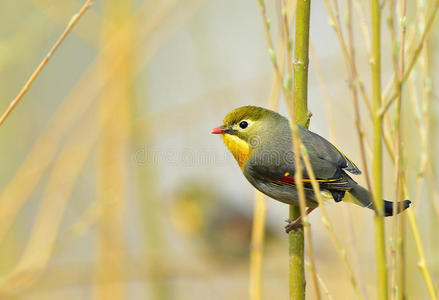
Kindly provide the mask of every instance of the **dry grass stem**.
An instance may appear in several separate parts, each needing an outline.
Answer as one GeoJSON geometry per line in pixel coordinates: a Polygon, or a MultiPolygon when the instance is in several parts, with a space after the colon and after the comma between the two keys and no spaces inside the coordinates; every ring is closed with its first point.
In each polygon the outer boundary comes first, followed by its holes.
{"type": "Polygon", "coordinates": [[[87,0],[81,8],[78,13],[73,16],[66,28],[55,43],[36,69],[25,84],[19,93],[10,104],[9,106],[0,118],[0,127],[6,119],[27,92],[33,83],[55,52],[69,34],[79,20],[89,8],[93,3],[91,0],[87,0]]]}
{"type": "MultiPolygon", "coordinates": [[[[349,53],[348,46],[342,33],[341,24],[339,19],[337,19],[336,14],[340,14],[337,11],[335,12],[328,0],[324,0],[330,17],[330,24],[336,32],[343,54],[346,69],[348,73],[352,69],[355,74],[356,80],[354,84],[358,86],[364,102],[365,103],[369,113],[372,117],[372,108],[370,100],[365,88],[363,81],[360,79],[355,62],[352,58],[350,58],[349,53]]],[[[335,6],[335,10],[338,10],[337,6],[335,6]]]]}
{"type": "Polygon", "coordinates": [[[350,280],[357,294],[360,299],[367,299],[367,296],[363,294],[360,289],[345,250],[342,246],[339,240],[336,235],[327,213],[324,204],[321,194],[320,188],[312,168],[310,160],[305,147],[301,144],[301,153],[305,166],[306,170],[310,177],[313,189],[322,212],[322,222],[328,230],[331,239],[333,243],[343,262],[345,268],[348,274],[350,280]]]}
{"type": "MultiPolygon", "coordinates": [[[[340,257],[343,261],[344,265],[349,277],[352,278],[351,282],[356,292],[360,293],[359,296],[367,300],[367,296],[364,282],[360,274],[356,276],[354,275],[353,268],[350,263],[345,251],[341,245],[336,235],[330,220],[323,205],[319,204],[325,216],[322,219],[325,226],[328,230],[332,241],[340,257]]],[[[311,55],[316,73],[318,78],[319,86],[322,92],[325,103],[328,120],[331,130],[331,139],[336,145],[335,123],[334,125],[331,103],[332,103],[321,68],[319,58],[314,48],[312,43],[310,43],[311,55]]],[[[359,269],[358,252],[357,248],[355,246],[355,236],[353,222],[347,207],[344,207],[347,224],[349,230],[351,245],[353,256],[357,269],[359,269]]]]}
{"type": "MultiPolygon", "coordinates": [[[[418,59],[424,46],[425,39],[426,39],[435,20],[437,11],[439,7],[439,0],[435,0],[433,4],[433,8],[429,9],[431,12],[426,22],[424,30],[411,58],[408,63],[404,73],[400,80],[401,84],[406,81],[415,65],[416,65],[418,59]]],[[[384,99],[384,103],[380,111],[380,114],[383,115],[388,109],[394,101],[398,96],[398,89],[388,99],[384,99]]]]}
{"type": "Polygon", "coordinates": [[[403,215],[397,215],[397,203],[403,200],[401,178],[403,174],[402,157],[402,135],[401,131],[402,119],[402,87],[400,81],[404,73],[404,61],[406,26],[406,22],[401,21],[406,19],[406,1],[402,1],[400,14],[396,14],[396,3],[392,0],[389,3],[389,22],[390,34],[394,51],[392,51],[392,62],[394,73],[394,85],[398,90],[398,95],[396,105],[396,110],[394,123],[395,127],[394,131],[395,135],[395,187],[395,200],[393,204],[392,234],[391,255],[391,295],[392,299],[405,299],[404,273],[405,267],[405,261],[403,255],[405,246],[403,236],[403,215]],[[396,33],[399,28],[399,39],[397,42],[396,33]],[[399,52],[395,50],[399,48],[399,52]],[[396,20],[399,20],[398,24],[396,20]]]}
{"type": "Polygon", "coordinates": [[[264,194],[258,191],[255,191],[254,202],[254,206],[252,230],[251,246],[250,257],[250,275],[249,294],[251,300],[262,300],[262,271],[263,253],[264,237],[265,233],[266,211],[266,200],[264,194]]]}
{"type": "MultiPolygon", "coordinates": [[[[120,66],[124,59],[124,53],[119,53],[108,69],[104,77],[99,77],[99,67],[102,63],[102,59],[111,53],[112,49],[121,42],[131,26],[137,22],[142,29],[141,33],[138,37],[138,43],[133,45],[133,49],[139,46],[139,43],[149,37],[153,31],[168,14],[174,12],[168,7],[157,13],[157,17],[152,20],[143,20],[139,17],[131,19],[128,23],[121,27],[104,49],[99,54],[97,60],[90,65],[74,88],[48,122],[47,128],[39,137],[29,152],[13,178],[2,191],[0,195],[0,244],[9,229],[13,221],[26,202],[30,194],[34,190],[50,163],[61,142],[63,136],[92,104],[101,91],[110,81],[113,75],[120,66]],[[8,199],[14,199],[13,203],[8,199]]],[[[135,70],[137,75],[149,60],[145,60],[135,70]]],[[[143,15],[145,10],[149,5],[139,8],[139,16],[143,15]]],[[[176,29],[175,23],[172,28],[176,29]]],[[[188,9],[192,7],[188,4],[188,9]]]]}

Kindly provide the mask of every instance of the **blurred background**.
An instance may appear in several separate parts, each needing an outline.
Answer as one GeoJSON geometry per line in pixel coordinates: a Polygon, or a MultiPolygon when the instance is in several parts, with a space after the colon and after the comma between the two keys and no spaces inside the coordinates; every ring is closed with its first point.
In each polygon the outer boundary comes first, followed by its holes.
{"type": "MultiPolygon", "coordinates": [[[[273,74],[258,1],[206,0],[130,0],[96,0],[55,54],[29,91],[0,129],[0,296],[5,299],[248,299],[250,247],[254,192],[219,137],[210,134],[210,130],[220,124],[226,112],[243,105],[268,106],[273,74]]],[[[438,25],[435,21],[427,41],[428,51],[416,67],[404,111],[404,161],[410,194],[419,198],[415,207],[427,261],[435,283],[439,282],[439,248],[437,196],[437,133],[438,97],[436,92],[438,63],[437,55],[438,25]],[[418,181],[421,157],[428,158],[428,173],[418,181]],[[418,119],[429,128],[423,141],[415,125],[418,119]],[[423,70],[430,72],[426,82],[423,70]],[[408,98],[417,100],[412,107],[408,98]]],[[[4,111],[84,2],[76,0],[0,0],[0,109],[4,111]]],[[[309,80],[309,109],[313,115],[309,128],[330,140],[363,169],[354,119],[354,112],[341,50],[323,1],[312,3],[310,36],[312,45],[309,80]]],[[[374,243],[372,212],[346,203],[327,203],[329,216],[362,284],[361,288],[373,299],[376,294],[374,243]]],[[[267,198],[267,223],[263,267],[263,296],[272,299],[286,299],[288,294],[288,241],[283,228],[289,215],[286,205],[267,198]]],[[[310,215],[318,275],[332,299],[355,299],[356,295],[321,219],[320,209],[310,215]]],[[[417,265],[418,260],[411,233],[407,228],[407,290],[412,299],[427,299],[428,295],[417,265]]],[[[362,37],[362,28],[359,22],[354,25],[358,72],[370,93],[370,73],[366,43],[362,37]]],[[[392,79],[391,44],[384,11],[383,16],[383,91],[392,79]]],[[[278,40],[281,9],[278,1],[266,1],[273,39],[278,40]]],[[[385,154],[384,193],[386,199],[395,199],[393,163],[385,154]]],[[[414,40],[423,28],[409,8],[409,32],[414,40]]],[[[366,136],[371,138],[371,123],[363,103],[361,109],[366,136]]],[[[280,113],[287,115],[284,103],[280,100],[280,113]]],[[[367,27],[369,18],[367,8],[363,15],[367,27]]],[[[354,179],[365,185],[364,175],[354,179]]],[[[355,11],[361,20],[360,5],[355,11]]],[[[339,6],[345,17],[343,0],[339,6]]],[[[385,219],[390,229],[392,220],[385,219]]]]}

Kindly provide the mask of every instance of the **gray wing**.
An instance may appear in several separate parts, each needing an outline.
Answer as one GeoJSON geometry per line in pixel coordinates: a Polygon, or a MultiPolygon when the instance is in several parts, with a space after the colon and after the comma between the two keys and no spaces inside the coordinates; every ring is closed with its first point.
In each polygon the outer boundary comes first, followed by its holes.
{"type": "Polygon", "coordinates": [[[328,141],[319,135],[310,131],[302,126],[299,126],[299,134],[304,145],[307,149],[308,154],[310,158],[313,169],[317,177],[324,179],[328,179],[338,175],[339,171],[343,170],[348,171],[353,174],[361,174],[361,172],[355,164],[333,145],[328,141]]]}
{"type": "MultiPolygon", "coordinates": [[[[278,181],[281,178],[288,176],[293,176],[295,171],[294,154],[292,150],[292,142],[290,129],[288,121],[285,118],[285,122],[272,127],[268,126],[266,136],[270,137],[270,142],[262,143],[264,147],[254,151],[252,158],[244,165],[244,172],[260,177],[266,180],[278,181]],[[275,135],[276,139],[271,138],[275,135]]],[[[344,171],[345,170],[355,174],[361,174],[360,170],[341,152],[329,142],[317,134],[310,131],[302,126],[298,126],[301,139],[307,149],[316,178],[328,184],[331,182],[333,187],[341,185],[338,180],[346,182],[349,177],[344,171]]],[[[309,179],[309,175],[305,171],[303,174],[304,179],[309,179]]]]}
{"type": "MultiPolygon", "coordinates": [[[[271,141],[271,143],[264,143],[263,150],[256,151],[252,157],[244,166],[243,171],[247,179],[258,189],[273,198],[291,204],[296,197],[295,186],[296,179],[294,177],[295,170],[294,155],[292,148],[291,134],[289,128],[289,124],[285,122],[284,126],[277,126],[277,139],[271,141]]],[[[355,182],[343,171],[345,170],[355,174],[361,174],[360,170],[341,152],[327,140],[303,127],[299,126],[299,134],[306,148],[311,161],[312,167],[321,189],[330,190],[335,201],[340,201],[344,196],[346,191],[350,190],[355,182]]],[[[305,190],[312,191],[311,181],[305,169],[303,172],[303,181],[305,190]]],[[[268,136],[272,137],[273,133],[268,136]]]]}

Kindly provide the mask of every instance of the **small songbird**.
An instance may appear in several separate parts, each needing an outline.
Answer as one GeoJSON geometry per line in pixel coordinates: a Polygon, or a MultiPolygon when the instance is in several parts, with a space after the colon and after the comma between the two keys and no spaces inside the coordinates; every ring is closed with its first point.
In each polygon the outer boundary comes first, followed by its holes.
{"type": "MultiPolygon", "coordinates": [[[[295,177],[295,162],[289,121],[284,117],[276,112],[264,108],[252,106],[244,106],[227,113],[222,125],[213,129],[211,134],[221,134],[223,141],[233,155],[247,180],[257,189],[273,199],[289,204],[299,206],[299,201],[295,177]]],[[[363,207],[374,209],[368,190],[356,183],[347,173],[362,174],[357,166],[345,155],[327,140],[303,127],[298,125],[298,132],[301,140],[307,150],[312,168],[323,195],[331,197],[335,202],[345,201],[354,203],[363,207]],[[345,197],[348,192],[352,197],[345,197]]],[[[303,174],[303,180],[308,214],[319,205],[311,185],[311,181],[304,167],[303,174]]],[[[393,202],[384,200],[384,216],[393,216],[393,202]]],[[[405,200],[397,203],[397,214],[409,207],[411,201],[405,200]]],[[[286,227],[287,233],[301,224],[301,219],[291,221],[286,227]]]]}

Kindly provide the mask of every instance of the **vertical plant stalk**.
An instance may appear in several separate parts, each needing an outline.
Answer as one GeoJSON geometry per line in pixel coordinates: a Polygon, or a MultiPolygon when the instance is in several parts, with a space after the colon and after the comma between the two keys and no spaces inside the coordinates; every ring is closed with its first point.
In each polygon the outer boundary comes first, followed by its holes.
{"type": "MultiPolygon", "coordinates": [[[[423,81],[422,89],[423,93],[422,110],[422,114],[423,126],[419,129],[421,132],[420,136],[422,141],[423,150],[421,154],[421,165],[419,166],[418,183],[417,189],[422,190],[420,175],[424,178],[431,178],[430,173],[428,169],[437,162],[434,148],[437,143],[437,132],[433,129],[437,123],[437,119],[435,115],[437,111],[432,104],[435,78],[434,66],[435,61],[434,56],[436,46],[435,39],[428,36],[425,40],[422,55],[422,73],[423,81]]],[[[430,253],[438,253],[437,242],[438,241],[436,231],[438,223],[439,211],[439,207],[438,203],[435,199],[439,200],[438,194],[434,195],[433,187],[437,187],[436,184],[425,183],[429,190],[429,197],[432,201],[431,206],[437,214],[431,213],[430,231],[434,237],[430,243],[430,253]]],[[[425,26],[427,22],[427,5],[433,1],[426,1],[422,7],[422,22],[425,26]]],[[[438,286],[436,281],[436,288],[429,289],[431,299],[438,299],[438,286]]],[[[432,268],[438,270],[438,265],[439,259],[433,258],[430,262],[432,268]]],[[[421,8],[422,2],[418,0],[418,6],[421,8]]],[[[437,25],[435,29],[437,35],[437,25]]]]}
{"type": "MultiPolygon", "coordinates": [[[[406,214],[413,237],[419,259],[418,266],[425,282],[425,284],[431,299],[437,299],[438,297],[430,272],[427,262],[423,244],[421,238],[417,221],[416,215],[413,209],[408,209],[406,214]]],[[[432,5],[432,7],[428,9],[429,15],[426,19],[424,30],[423,30],[419,41],[414,48],[414,53],[405,65],[406,65],[404,73],[400,80],[401,85],[407,80],[411,73],[424,46],[425,39],[426,39],[434,21],[439,7],[439,0],[435,0],[432,5]]],[[[382,107],[381,114],[384,114],[397,97],[397,90],[392,95],[387,98],[382,107]]],[[[395,163],[395,158],[393,153],[392,144],[389,136],[384,135],[386,147],[394,163],[395,163]]],[[[410,198],[408,194],[406,181],[404,175],[402,178],[402,184],[403,194],[406,199],[410,198]]]]}
{"type": "MultiPolygon", "coordinates": [[[[421,272],[425,282],[431,300],[437,300],[438,298],[434,282],[433,281],[426,261],[425,252],[420,235],[418,227],[418,221],[413,209],[407,210],[409,224],[412,231],[413,236],[414,240],[418,253],[419,257],[418,266],[421,272]]],[[[407,192],[404,193],[407,195],[407,192]]],[[[403,187],[406,188],[406,186],[403,187]]]]}
{"type": "MultiPolygon", "coordinates": [[[[418,266],[424,279],[427,290],[431,299],[438,299],[436,289],[431,276],[419,230],[417,219],[415,212],[413,209],[408,209],[406,214],[413,237],[417,252],[419,257],[418,266]]],[[[430,9],[429,17],[426,20],[424,29],[421,35],[420,41],[418,43],[415,48],[414,53],[406,65],[404,74],[400,79],[400,85],[408,79],[424,46],[425,41],[434,21],[437,12],[439,7],[439,0],[435,0],[430,9]]],[[[381,113],[384,114],[395,99],[397,99],[397,89],[389,98],[382,107],[381,113]]],[[[401,177],[403,194],[406,199],[411,198],[408,197],[407,184],[404,176],[401,177]]],[[[392,152],[390,138],[385,136],[386,146],[390,154],[392,152]]],[[[391,156],[395,164],[395,157],[391,155],[391,156]]]]}
{"type": "MultiPolygon", "coordinates": [[[[95,299],[112,299],[116,300],[125,298],[124,273],[125,252],[124,237],[124,226],[126,190],[127,181],[124,175],[125,161],[121,158],[126,157],[128,146],[127,142],[130,98],[129,91],[132,67],[131,58],[132,30],[129,30],[119,45],[109,52],[109,55],[102,59],[101,70],[101,77],[105,77],[113,62],[120,52],[127,53],[120,65],[112,80],[112,84],[103,90],[99,105],[99,124],[102,133],[99,140],[97,162],[98,189],[97,193],[98,201],[101,205],[102,213],[97,225],[97,238],[95,299]],[[109,101],[115,102],[117,114],[114,114],[114,110],[110,110],[109,101]]],[[[103,14],[110,20],[114,20],[115,24],[122,25],[130,20],[130,1],[113,0],[105,3],[103,7],[103,14]]],[[[102,44],[103,48],[110,41],[115,33],[115,29],[111,27],[105,22],[102,26],[102,44]]]]}
{"type": "MultiPolygon", "coordinates": [[[[135,203],[138,208],[138,216],[141,221],[139,227],[142,250],[142,257],[146,264],[148,276],[143,282],[144,289],[154,300],[168,300],[172,298],[172,288],[169,283],[167,270],[170,265],[169,258],[171,257],[166,239],[166,235],[162,217],[163,213],[161,203],[158,178],[157,167],[152,160],[146,159],[148,149],[154,144],[151,133],[152,132],[149,109],[148,111],[150,100],[143,97],[137,97],[132,89],[131,122],[131,138],[132,153],[136,153],[133,165],[133,172],[135,179],[135,203]],[[139,115],[146,115],[148,121],[142,126],[137,125],[139,115]]],[[[130,56],[139,57],[138,52],[133,49],[130,56]]],[[[139,25],[133,24],[133,28],[138,28],[139,25]]],[[[148,86],[143,86],[144,89],[148,89],[148,86]]],[[[157,3],[156,0],[151,3],[157,3]]]]}
{"type": "MultiPolygon", "coordinates": [[[[258,300],[262,299],[262,271],[263,249],[265,234],[266,212],[266,199],[264,195],[257,191],[256,190],[254,200],[254,209],[252,229],[252,235],[250,259],[250,277],[249,294],[251,300],[258,300]]],[[[284,71],[285,51],[285,41],[281,38],[277,45],[278,51],[275,61],[279,61],[279,72],[275,73],[273,76],[268,105],[269,109],[276,111],[278,110],[280,92],[282,88],[282,79],[278,77],[278,73],[282,75],[284,71]]],[[[295,12],[295,8],[294,1],[289,1],[287,9],[288,19],[290,20],[295,12]]],[[[268,21],[265,17],[265,7],[263,6],[262,10],[264,18],[264,24],[268,30],[268,21]]]]}
{"type": "MultiPolygon", "coordinates": [[[[406,214],[413,236],[419,259],[418,264],[424,279],[429,294],[432,299],[436,299],[437,297],[435,289],[427,263],[425,253],[416,219],[416,216],[413,209],[409,209],[406,214]]],[[[424,45],[424,41],[429,33],[436,16],[439,6],[439,0],[434,0],[430,8],[428,9],[429,15],[426,19],[425,26],[420,39],[415,45],[414,41],[412,47],[409,46],[405,47],[415,49],[413,55],[408,59],[404,73],[400,81],[402,83],[407,79],[416,63],[420,53],[424,45]]],[[[331,24],[335,29],[344,53],[345,60],[349,58],[345,50],[344,40],[341,34],[340,26],[336,22],[332,8],[329,4],[329,0],[325,0],[330,16],[331,24]]],[[[380,114],[385,114],[385,113],[397,97],[397,91],[394,91],[391,95],[385,94],[383,98],[385,100],[380,112],[380,114]]],[[[388,152],[391,157],[393,162],[395,162],[395,157],[393,149],[393,144],[391,140],[390,134],[384,134],[383,138],[388,152]]],[[[364,92],[362,81],[356,81],[354,85],[359,85],[362,96],[367,105],[367,96],[364,92]]],[[[404,176],[402,180],[403,193],[405,198],[408,199],[407,187],[404,176]]],[[[356,1],[357,5],[362,2],[356,1]]]]}
{"type": "Polygon", "coordinates": [[[308,127],[309,123],[309,118],[307,106],[308,84],[309,47],[310,10],[311,4],[311,0],[305,0],[303,1],[298,1],[296,11],[295,45],[294,52],[294,81],[293,85],[294,101],[295,123],[308,127]]]}
{"type": "Polygon", "coordinates": [[[328,0],[324,0],[325,4],[326,4],[330,19],[330,24],[334,29],[337,35],[343,54],[346,69],[350,72],[349,70],[353,70],[356,78],[356,84],[359,88],[360,92],[367,107],[369,114],[372,115],[372,109],[369,98],[366,91],[364,84],[359,76],[356,65],[352,59],[350,58],[347,45],[342,33],[340,19],[336,17],[339,15],[338,11],[338,7],[336,4],[334,10],[328,0]]]}
{"type": "MultiPolygon", "coordinates": [[[[338,253],[344,264],[346,272],[351,279],[351,284],[357,293],[359,298],[363,299],[367,299],[366,289],[364,285],[364,282],[359,271],[360,267],[358,257],[358,250],[355,244],[356,239],[353,227],[353,223],[348,207],[343,207],[346,209],[347,221],[347,226],[351,229],[349,230],[350,236],[349,243],[351,243],[353,258],[352,256],[353,264],[351,265],[345,250],[336,235],[333,226],[328,218],[327,213],[322,201],[318,203],[323,215],[321,219],[329,233],[332,241],[338,253]],[[358,268],[358,275],[353,271],[358,268]]],[[[316,71],[319,84],[325,103],[328,121],[331,129],[331,139],[335,145],[337,144],[331,104],[332,101],[329,95],[324,77],[323,77],[318,55],[316,53],[311,40],[310,44],[311,56],[313,61],[313,65],[316,71]]],[[[319,191],[315,189],[313,184],[313,188],[316,194],[321,196],[319,191]]],[[[309,173],[311,181],[313,181],[312,173],[309,173]]],[[[305,167],[307,163],[304,154],[305,167]]],[[[317,196],[318,202],[321,197],[317,196]]],[[[306,167],[308,172],[308,167],[306,167]]]]}
{"type": "Polygon", "coordinates": [[[375,210],[374,222],[375,232],[376,255],[378,276],[378,299],[385,300],[388,298],[388,291],[387,268],[384,223],[384,219],[383,214],[384,206],[382,194],[382,127],[382,116],[380,113],[382,103],[381,94],[381,28],[381,9],[379,0],[371,0],[371,13],[372,35],[372,59],[371,63],[372,83],[372,97],[373,119],[373,158],[372,162],[373,182],[373,199],[375,210]]]}
{"type": "MultiPolygon", "coordinates": [[[[408,79],[411,72],[416,64],[424,46],[425,41],[430,31],[433,26],[439,6],[439,0],[434,0],[434,2],[429,10],[430,11],[429,16],[425,22],[425,26],[420,39],[416,46],[412,56],[408,61],[406,65],[405,71],[403,75],[400,80],[401,83],[408,79]]],[[[384,104],[382,108],[380,113],[383,115],[397,97],[397,90],[393,94],[384,100],[384,104]]]]}
{"type": "Polygon", "coordinates": [[[262,273],[263,251],[265,231],[266,215],[266,200],[264,195],[260,192],[256,190],[254,198],[254,208],[252,230],[251,244],[250,261],[250,281],[249,290],[250,300],[262,300],[262,273]]]}
{"type": "MultiPolygon", "coordinates": [[[[414,209],[407,209],[407,217],[410,228],[412,232],[413,238],[415,245],[419,258],[419,260],[417,264],[420,270],[422,275],[425,282],[426,287],[430,297],[430,299],[434,300],[438,299],[436,289],[428,266],[424,248],[420,234],[416,215],[414,209]]],[[[402,190],[404,198],[409,199],[409,195],[406,181],[404,175],[401,179],[402,190]]],[[[414,105],[413,111],[414,111],[416,115],[416,105],[414,105]]],[[[414,201],[415,206],[417,201],[414,201]]],[[[415,98],[414,96],[410,98],[415,98]]],[[[417,125],[420,126],[420,124],[417,125]]]]}
{"type": "MultiPolygon", "coordinates": [[[[172,298],[172,290],[167,278],[167,271],[169,264],[169,251],[167,247],[163,225],[161,217],[164,213],[160,211],[160,197],[158,189],[157,174],[156,169],[152,162],[143,162],[136,161],[135,169],[136,183],[136,198],[139,209],[139,214],[141,221],[140,228],[142,237],[143,255],[148,271],[149,275],[144,284],[146,290],[150,291],[152,299],[159,300],[166,300],[172,298]]],[[[133,142],[135,151],[142,151],[143,147],[150,145],[152,141],[148,133],[137,126],[133,126],[133,142]]],[[[140,105],[135,105],[133,112],[133,116],[136,109],[140,105]]],[[[146,131],[151,131],[148,127],[146,131]]]]}
{"type": "MultiPolygon", "coordinates": [[[[365,136],[361,119],[358,95],[358,85],[359,79],[358,74],[355,67],[356,66],[353,27],[352,21],[353,15],[352,0],[348,0],[348,12],[349,18],[347,18],[348,44],[348,57],[345,59],[349,60],[347,73],[348,73],[348,82],[349,88],[353,102],[354,109],[355,121],[359,143],[361,156],[367,187],[369,191],[372,191],[372,187],[366,154],[367,139],[365,136]]],[[[368,298],[365,291],[364,284],[361,284],[361,289],[363,297],[368,298]]],[[[365,38],[366,42],[367,45],[367,38],[365,38]]],[[[367,104],[369,102],[365,99],[367,104]]]]}
{"type": "MultiPolygon", "coordinates": [[[[311,240],[310,226],[305,211],[305,196],[302,178],[302,162],[300,159],[300,139],[298,133],[296,124],[308,127],[309,123],[309,117],[307,107],[308,73],[309,57],[309,33],[311,0],[297,1],[296,12],[294,60],[293,63],[293,68],[294,77],[293,86],[294,102],[292,106],[287,100],[287,105],[292,123],[291,126],[293,138],[293,145],[295,156],[295,175],[299,197],[300,207],[290,205],[290,219],[293,220],[302,215],[304,227],[289,233],[289,267],[290,299],[304,299],[306,283],[304,269],[304,232],[306,236],[310,262],[312,281],[315,292],[315,298],[320,300],[320,294],[318,286],[312,247],[311,240]]],[[[291,55],[292,42],[290,41],[287,23],[284,16],[284,22],[285,40],[287,44],[287,57],[288,75],[285,83],[287,89],[291,89],[291,55]]]]}
{"type": "MultiPolygon", "coordinates": [[[[95,121],[95,112],[90,112],[74,131],[67,141],[65,146],[54,161],[43,196],[36,215],[28,241],[23,253],[14,269],[7,274],[0,282],[0,298],[3,299],[8,294],[17,294],[24,293],[35,284],[38,284],[43,272],[46,272],[49,264],[54,255],[55,249],[59,244],[59,238],[60,226],[68,208],[68,203],[78,177],[86,161],[93,149],[98,132],[89,130],[95,121]]],[[[110,102],[108,106],[115,107],[110,102]]]]}
{"type": "Polygon", "coordinates": [[[322,212],[322,222],[325,226],[329,232],[332,241],[343,262],[350,280],[358,295],[359,299],[367,299],[367,297],[363,294],[358,285],[352,268],[351,267],[347,257],[346,252],[342,247],[340,242],[337,237],[329,219],[320,191],[320,188],[314,173],[312,169],[311,164],[306,148],[302,144],[300,150],[302,155],[306,170],[310,177],[312,186],[318,202],[322,212]]]}
{"type": "MultiPolygon", "coordinates": [[[[287,14],[285,1],[282,1],[282,22],[284,35],[283,42],[286,46],[287,70],[287,74],[285,80],[281,72],[274,53],[273,44],[269,30],[269,23],[266,16],[265,4],[263,0],[259,0],[259,5],[264,23],[265,34],[269,48],[269,53],[275,74],[279,81],[283,82],[282,89],[290,117],[292,121],[291,126],[294,152],[299,154],[295,156],[295,165],[296,169],[295,176],[297,180],[297,188],[299,197],[300,207],[290,206],[290,219],[293,220],[301,216],[305,227],[305,232],[309,238],[307,239],[310,258],[311,273],[316,297],[320,300],[320,295],[317,283],[318,281],[313,256],[312,245],[310,236],[309,225],[305,211],[305,197],[302,179],[302,168],[300,158],[300,139],[297,132],[295,106],[293,102],[292,85],[291,74],[293,73],[292,68],[292,42],[289,36],[289,25],[287,14]]],[[[304,299],[305,295],[305,284],[306,286],[304,267],[304,228],[300,228],[289,233],[289,270],[290,299],[304,299]]],[[[302,70],[299,70],[303,76],[303,66],[305,66],[305,77],[304,88],[305,93],[298,96],[301,99],[302,103],[297,102],[301,113],[300,118],[305,121],[300,125],[307,126],[309,122],[309,116],[307,112],[307,74],[308,62],[309,28],[310,4],[309,0],[304,6],[299,0],[296,7],[296,13],[301,8],[301,15],[296,22],[302,30],[302,34],[296,35],[299,39],[303,38],[307,41],[301,41],[302,47],[306,47],[306,49],[299,49],[300,54],[307,57],[301,61],[307,63],[302,65],[302,70]],[[307,24],[302,24],[305,19],[307,24]]]]}
{"type": "Polygon", "coordinates": [[[397,214],[397,204],[403,200],[401,178],[403,177],[402,154],[402,135],[401,131],[402,121],[402,86],[401,79],[404,74],[404,56],[405,46],[406,24],[406,1],[402,0],[400,18],[396,12],[395,0],[389,2],[390,15],[389,13],[390,20],[389,25],[393,48],[392,57],[394,72],[394,85],[397,90],[398,96],[396,100],[396,110],[394,122],[395,126],[395,187],[395,200],[393,204],[392,234],[391,255],[391,295],[392,299],[403,299],[407,296],[405,295],[404,276],[405,264],[404,255],[404,238],[405,228],[404,224],[405,220],[405,214],[397,214]],[[400,33],[399,38],[399,44],[396,38],[396,28],[399,28],[400,33]]]}

